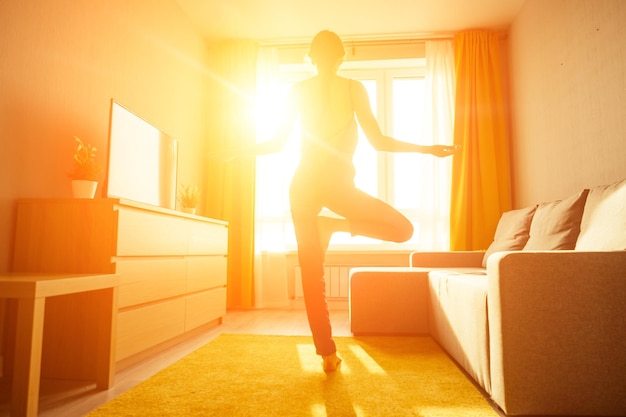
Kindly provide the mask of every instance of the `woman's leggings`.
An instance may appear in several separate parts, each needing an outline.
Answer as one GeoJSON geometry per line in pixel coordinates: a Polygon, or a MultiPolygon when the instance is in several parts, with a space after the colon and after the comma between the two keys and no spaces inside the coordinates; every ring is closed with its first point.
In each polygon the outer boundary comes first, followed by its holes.
{"type": "Polygon", "coordinates": [[[298,248],[298,255],[302,276],[302,284],[306,310],[317,354],[326,356],[337,352],[333,339],[325,292],[324,269],[325,248],[322,247],[318,225],[318,216],[324,206],[348,221],[350,233],[393,242],[402,242],[407,240],[413,235],[413,227],[409,220],[395,209],[382,201],[365,193],[354,186],[354,171],[341,175],[330,175],[326,171],[314,176],[302,169],[298,169],[291,184],[290,191],[290,199],[291,211],[298,248]]]}

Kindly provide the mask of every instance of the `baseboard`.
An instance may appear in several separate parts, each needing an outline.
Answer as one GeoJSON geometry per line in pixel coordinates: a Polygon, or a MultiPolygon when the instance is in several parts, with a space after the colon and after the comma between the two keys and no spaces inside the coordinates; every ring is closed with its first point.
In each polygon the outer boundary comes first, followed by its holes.
{"type": "MultiPolygon", "coordinates": [[[[348,299],[331,298],[327,300],[328,308],[330,310],[337,310],[348,311],[348,299]]],[[[304,300],[303,298],[295,298],[290,300],[290,308],[295,309],[305,309],[304,300]]]]}

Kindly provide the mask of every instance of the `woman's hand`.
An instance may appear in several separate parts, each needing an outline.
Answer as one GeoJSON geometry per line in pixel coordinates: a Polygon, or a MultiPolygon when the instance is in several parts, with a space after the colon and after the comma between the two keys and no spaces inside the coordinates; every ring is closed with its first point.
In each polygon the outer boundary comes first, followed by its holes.
{"type": "Polygon", "coordinates": [[[430,148],[430,153],[437,157],[444,157],[452,155],[456,153],[461,149],[461,145],[431,145],[430,148]]]}

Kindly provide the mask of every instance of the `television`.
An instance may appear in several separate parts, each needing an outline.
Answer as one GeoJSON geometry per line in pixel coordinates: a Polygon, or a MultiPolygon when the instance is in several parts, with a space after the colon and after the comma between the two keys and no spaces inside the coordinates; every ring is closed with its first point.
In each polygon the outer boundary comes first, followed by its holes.
{"type": "Polygon", "coordinates": [[[140,117],[114,100],[111,100],[110,112],[108,164],[106,187],[106,196],[112,198],[119,198],[175,210],[176,198],[177,170],[177,159],[178,145],[177,141],[156,127],[140,117]]]}

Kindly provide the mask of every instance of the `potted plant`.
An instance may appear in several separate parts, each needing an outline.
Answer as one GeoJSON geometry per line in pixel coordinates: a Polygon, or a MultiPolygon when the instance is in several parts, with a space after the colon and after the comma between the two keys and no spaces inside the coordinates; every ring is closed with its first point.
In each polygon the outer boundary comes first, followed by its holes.
{"type": "Polygon", "coordinates": [[[197,186],[187,185],[181,184],[181,188],[178,192],[178,196],[177,200],[182,211],[188,213],[195,214],[200,198],[199,191],[197,186]]]}
{"type": "Polygon", "coordinates": [[[84,144],[80,138],[74,137],[76,144],[74,155],[74,166],[72,171],[69,175],[72,181],[73,196],[77,198],[94,198],[102,168],[95,159],[97,148],[90,144],[84,144]]]}

